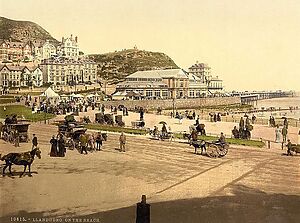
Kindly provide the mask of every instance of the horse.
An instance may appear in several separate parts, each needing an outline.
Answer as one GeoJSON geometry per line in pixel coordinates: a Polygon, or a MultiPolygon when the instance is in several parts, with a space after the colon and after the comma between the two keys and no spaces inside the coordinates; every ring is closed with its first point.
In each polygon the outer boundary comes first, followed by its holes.
{"type": "Polygon", "coordinates": [[[12,176],[11,167],[13,164],[18,165],[24,165],[24,170],[22,174],[21,172],[20,178],[25,172],[28,165],[29,170],[29,174],[31,177],[31,172],[30,167],[33,162],[36,155],[40,160],[41,158],[41,150],[40,152],[39,148],[36,148],[31,151],[26,152],[22,153],[10,153],[2,157],[1,160],[6,162],[4,163],[6,163],[3,169],[3,173],[2,173],[4,176],[6,168],[9,167],[9,171],[12,176]]]}

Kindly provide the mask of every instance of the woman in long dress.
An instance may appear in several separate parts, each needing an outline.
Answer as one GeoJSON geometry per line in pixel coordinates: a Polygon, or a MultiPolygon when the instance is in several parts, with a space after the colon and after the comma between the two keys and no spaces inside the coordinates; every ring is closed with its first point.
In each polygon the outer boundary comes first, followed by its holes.
{"type": "Polygon", "coordinates": [[[50,139],[50,142],[51,146],[50,157],[56,157],[57,155],[57,140],[53,134],[51,141],[50,139]]]}
{"type": "Polygon", "coordinates": [[[62,135],[61,134],[58,140],[58,156],[60,157],[64,157],[65,155],[65,143],[64,139],[62,135]]]}

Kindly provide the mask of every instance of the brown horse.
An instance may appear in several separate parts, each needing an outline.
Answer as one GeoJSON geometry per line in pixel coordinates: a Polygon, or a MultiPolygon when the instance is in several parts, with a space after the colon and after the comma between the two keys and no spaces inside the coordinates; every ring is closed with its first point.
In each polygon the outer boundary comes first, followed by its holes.
{"type": "Polygon", "coordinates": [[[21,172],[20,178],[25,172],[28,165],[29,170],[29,174],[31,177],[31,172],[30,167],[33,162],[36,155],[40,160],[41,158],[41,150],[40,152],[39,148],[35,148],[34,150],[22,153],[10,153],[2,157],[1,160],[6,162],[4,163],[6,163],[3,169],[3,176],[5,173],[5,171],[7,167],[9,167],[9,171],[12,176],[11,167],[13,164],[18,165],[24,165],[24,170],[22,174],[21,172]]]}

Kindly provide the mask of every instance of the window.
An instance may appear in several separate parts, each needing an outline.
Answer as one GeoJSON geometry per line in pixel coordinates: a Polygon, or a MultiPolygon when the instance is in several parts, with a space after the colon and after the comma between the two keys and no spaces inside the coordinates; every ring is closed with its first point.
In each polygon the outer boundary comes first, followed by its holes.
{"type": "Polygon", "coordinates": [[[190,97],[194,97],[195,93],[194,91],[190,91],[190,97]]]}
{"type": "Polygon", "coordinates": [[[167,90],[163,90],[162,93],[162,97],[168,97],[168,91],[167,90]]]}
{"type": "Polygon", "coordinates": [[[152,97],[153,93],[152,95],[152,90],[146,90],[146,97],[152,97]]]}
{"type": "Polygon", "coordinates": [[[184,85],[183,81],[180,81],[180,87],[184,87],[184,85]]]}
{"type": "Polygon", "coordinates": [[[135,91],[142,95],[144,94],[144,91],[142,90],[137,90],[135,91]]]}
{"type": "Polygon", "coordinates": [[[160,90],[155,90],[154,95],[155,93],[155,97],[160,97],[161,95],[160,90]]]}

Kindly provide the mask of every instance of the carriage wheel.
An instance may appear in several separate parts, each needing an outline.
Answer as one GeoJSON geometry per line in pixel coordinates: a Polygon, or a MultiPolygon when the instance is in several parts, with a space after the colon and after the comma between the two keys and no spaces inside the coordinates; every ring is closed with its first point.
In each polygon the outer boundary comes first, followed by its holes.
{"type": "Polygon", "coordinates": [[[217,151],[220,157],[222,157],[226,155],[228,151],[229,146],[227,144],[225,145],[222,147],[223,146],[219,146],[217,151]]]}
{"type": "Polygon", "coordinates": [[[218,146],[213,144],[210,144],[206,150],[207,155],[212,158],[215,158],[219,156],[218,151],[218,146]]]}

